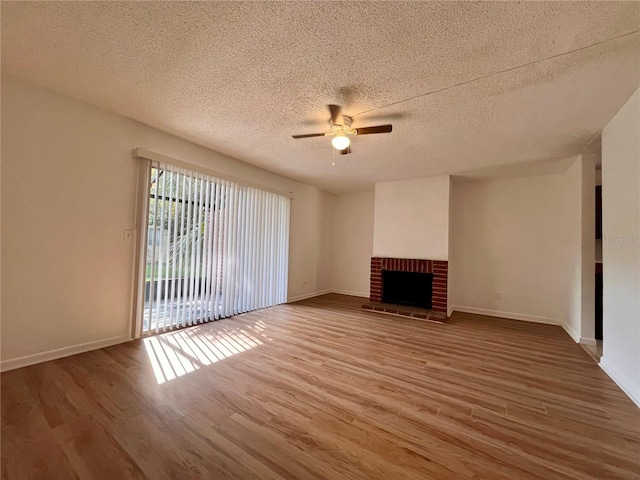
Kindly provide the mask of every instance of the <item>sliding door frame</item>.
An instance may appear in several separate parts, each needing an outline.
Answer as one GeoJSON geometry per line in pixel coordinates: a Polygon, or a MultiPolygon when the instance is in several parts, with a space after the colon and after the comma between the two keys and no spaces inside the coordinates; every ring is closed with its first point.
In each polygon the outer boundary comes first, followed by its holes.
{"type": "MultiPolygon", "coordinates": [[[[285,192],[258,184],[246,181],[161,154],[137,147],[132,152],[133,158],[138,161],[137,175],[135,231],[134,235],[135,245],[133,279],[131,333],[133,338],[137,339],[143,337],[144,311],[146,284],[145,276],[148,244],[149,192],[151,185],[151,170],[154,162],[166,163],[174,166],[220,179],[234,182],[242,186],[250,187],[282,196],[293,201],[293,192],[285,192]]],[[[290,263],[289,262],[291,245],[290,240],[290,231],[291,213],[289,209],[289,217],[287,221],[288,238],[286,251],[287,257],[287,267],[285,282],[288,285],[290,263]]]]}
{"type": "Polygon", "coordinates": [[[148,230],[147,226],[149,213],[149,204],[148,197],[151,180],[151,160],[144,157],[137,157],[138,163],[136,198],[136,210],[135,233],[136,246],[134,260],[133,287],[132,337],[136,339],[142,337],[146,283],[144,272],[146,272],[146,265],[148,242],[148,230]]]}

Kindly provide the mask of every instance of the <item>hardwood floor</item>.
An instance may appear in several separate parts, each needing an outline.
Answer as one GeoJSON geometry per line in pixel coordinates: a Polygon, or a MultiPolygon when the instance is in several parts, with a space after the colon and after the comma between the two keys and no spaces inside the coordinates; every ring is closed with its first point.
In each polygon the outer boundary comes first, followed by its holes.
{"type": "Polygon", "coordinates": [[[636,479],[640,477],[640,411],[560,327],[457,313],[445,325],[361,311],[362,298],[328,295],[293,304],[284,305],[197,327],[95,351],[2,374],[2,479],[371,479],[636,479]]]}

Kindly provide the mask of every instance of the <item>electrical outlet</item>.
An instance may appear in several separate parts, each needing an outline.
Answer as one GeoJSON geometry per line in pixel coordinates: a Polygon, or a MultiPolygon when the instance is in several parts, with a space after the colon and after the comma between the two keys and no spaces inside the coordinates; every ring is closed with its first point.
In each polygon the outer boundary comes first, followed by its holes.
{"type": "Polygon", "coordinates": [[[502,298],[502,294],[501,292],[497,292],[496,295],[496,299],[501,300],[502,298]]]}
{"type": "Polygon", "coordinates": [[[133,238],[133,230],[124,230],[123,235],[123,241],[126,242],[131,241],[133,238]]]}

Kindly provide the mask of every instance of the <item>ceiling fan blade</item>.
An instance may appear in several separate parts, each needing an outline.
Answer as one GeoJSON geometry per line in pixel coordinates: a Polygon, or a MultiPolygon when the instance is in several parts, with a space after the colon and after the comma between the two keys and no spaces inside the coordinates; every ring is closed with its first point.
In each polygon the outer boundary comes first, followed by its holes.
{"type": "Polygon", "coordinates": [[[325,136],[325,133],[315,133],[313,134],[308,134],[296,135],[292,135],[292,138],[297,139],[302,138],[317,137],[321,136],[325,136]]]}
{"type": "Polygon", "coordinates": [[[337,105],[330,104],[328,107],[330,112],[331,118],[333,125],[341,125],[342,123],[340,120],[340,115],[341,107],[337,105]]]}
{"type": "Polygon", "coordinates": [[[349,145],[346,149],[342,150],[339,151],[340,155],[346,155],[351,153],[351,148],[349,145]]]}
{"type": "Polygon", "coordinates": [[[387,133],[392,132],[392,126],[393,125],[390,124],[386,125],[375,126],[371,127],[357,128],[357,135],[373,134],[382,133],[387,133]]]}

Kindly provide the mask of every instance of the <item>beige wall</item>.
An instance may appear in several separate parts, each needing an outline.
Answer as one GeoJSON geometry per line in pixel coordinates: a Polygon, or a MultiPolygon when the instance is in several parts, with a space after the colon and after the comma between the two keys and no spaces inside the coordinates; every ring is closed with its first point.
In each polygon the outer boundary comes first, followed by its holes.
{"type": "Polygon", "coordinates": [[[640,407],[640,90],[638,90],[603,130],[602,141],[603,249],[603,355],[601,366],[640,407]]]}
{"type": "Polygon", "coordinates": [[[136,164],[130,155],[133,148],[142,147],[235,177],[293,194],[291,224],[289,298],[295,299],[331,288],[332,196],[317,189],[259,169],[149,127],[3,74],[2,81],[2,353],[3,368],[19,357],[37,355],[31,359],[43,359],[63,353],[126,339],[130,331],[133,253],[133,242],[123,242],[123,230],[134,228],[136,192],[136,164]]]}
{"type": "Polygon", "coordinates": [[[289,188],[294,194],[291,209],[291,222],[288,297],[289,302],[313,296],[319,293],[329,293],[331,286],[331,256],[333,205],[333,195],[288,179],[289,188]]]}
{"type": "Polygon", "coordinates": [[[338,195],[334,199],[332,286],[334,292],[369,297],[370,259],[373,255],[374,193],[370,192],[338,195]]]}
{"type": "Polygon", "coordinates": [[[400,181],[377,183],[375,187],[375,202],[373,256],[399,258],[411,258],[437,260],[447,260],[449,253],[449,220],[450,176],[441,176],[400,181]]]}
{"type": "Polygon", "coordinates": [[[581,242],[582,236],[581,213],[582,191],[581,187],[582,163],[579,157],[564,174],[458,183],[453,184],[453,200],[450,263],[450,303],[455,309],[519,319],[567,325],[578,341],[581,309],[581,242]]]}

